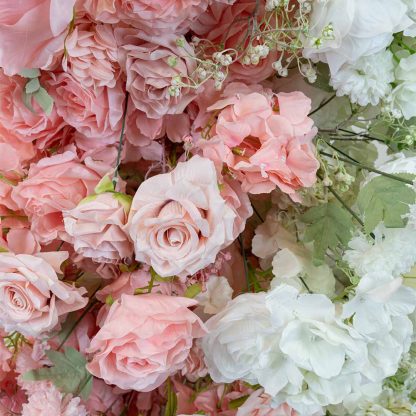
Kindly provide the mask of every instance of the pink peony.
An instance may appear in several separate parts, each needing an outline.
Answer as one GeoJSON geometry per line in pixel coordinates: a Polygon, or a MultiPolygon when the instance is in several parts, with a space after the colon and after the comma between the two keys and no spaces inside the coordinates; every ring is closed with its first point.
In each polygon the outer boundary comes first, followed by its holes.
{"type": "Polygon", "coordinates": [[[206,333],[204,325],[196,315],[187,308],[196,305],[195,301],[187,298],[150,294],[136,296],[122,295],[120,299],[113,304],[102,328],[92,340],[89,352],[93,354],[93,358],[86,368],[95,376],[101,378],[108,384],[114,384],[123,389],[131,389],[139,391],[150,391],[161,385],[170,375],[183,368],[194,338],[202,337],[206,333]]]}
{"type": "Polygon", "coordinates": [[[0,324],[7,331],[17,331],[29,336],[36,336],[54,329],[63,315],[82,308],[87,304],[88,299],[81,296],[86,292],[85,289],[77,289],[60,281],[57,275],[60,271],[60,265],[69,255],[65,252],[53,252],[49,253],[40,253],[36,255],[16,255],[9,253],[0,253],[0,324]]]}
{"type": "Polygon", "coordinates": [[[297,412],[291,408],[286,404],[284,404],[276,408],[272,407],[271,403],[272,399],[269,395],[265,394],[263,389],[259,389],[252,393],[248,398],[243,405],[239,407],[238,411],[236,416],[297,416],[297,412]]]}
{"type": "Polygon", "coordinates": [[[169,93],[173,77],[182,77],[185,84],[190,83],[185,77],[190,76],[196,68],[196,62],[191,57],[194,53],[190,45],[183,39],[184,44],[182,48],[176,45],[176,36],[166,36],[162,38],[148,37],[149,41],[139,46],[129,45],[125,47],[127,52],[126,68],[127,78],[127,89],[136,108],[146,113],[148,117],[157,119],[167,114],[181,114],[185,108],[196,96],[196,90],[184,86],[177,95],[169,93]]]}
{"type": "Polygon", "coordinates": [[[43,68],[51,63],[55,54],[63,51],[65,37],[67,33],[69,24],[73,17],[73,8],[76,0],[32,0],[18,1],[0,0],[0,65],[8,75],[13,75],[26,68],[43,68]]]}
{"type": "Polygon", "coordinates": [[[91,139],[99,139],[103,145],[116,143],[120,134],[123,114],[123,106],[125,95],[120,81],[112,88],[104,87],[90,88],[86,89],[68,73],[61,73],[54,76],[54,78],[48,82],[48,91],[54,99],[58,114],[69,124],[72,126],[80,133],[91,139]]]}
{"type": "Polygon", "coordinates": [[[87,410],[91,416],[98,416],[102,415],[109,416],[119,416],[123,411],[123,399],[121,395],[117,395],[114,391],[114,388],[104,383],[102,380],[94,378],[93,380],[93,384],[91,393],[86,403],[87,410]]]}
{"type": "Polygon", "coordinates": [[[182,277],[192,275],[214,261],[219,251],[232,243],[237,236],[236,231],[239,227],[235,223],[241,221],[234,208],[230,207],[221,195],[218,185],[218,180],[214,165],[210,160],[196,156],[186,162],[180,164],[170,173],[157,175],[143,182],[134,196],[130,213],[128,227],[131,238],[135,245],[136,259],[152,266],[158,274],[165,277],[177,275],[182,277]]]}
{"type": "Polygon", "coordinates": [[[66,53],[63,62],[63,66],[64,70],[70,73],[80,84],[86,88],[108,87],[114,88],[120,73],[120,69],[118,65],[118,47],[114,33],[114,29],[111,25],[103,24],[95,25],[84,18],[75,28],[68,37],[65,44],[66,48],[66,53]]]}
{"type": "Polygon", "coordinates": [[[88,416],[87,410],[81,403],[81,399],[78,397],[74,397],[70,394],[64,395],[58,391],[56,387],[49,381],[25,382],[25,389],[27,390],[28,398],[28,402],[23,405],[22,416],[42,416],[46,415],[61,416],[88,416]]]}
{"type": "Polygon", "coordinates": [[[69,237],[69,241],[73,244],[76,252],[97,262],[112,263],[117,263],[124,259],[132,257],[133,251],[133,246],[125,230],[129,210],[131,202],[131,197],[123,194],[110,192],[105,192],[97,195],[92,195],[80,201],[78,205],[70,210],[64,212],[64,220],[65,230],[69,237]]]}
{"type": "Polygon", "coordinates": [[[277,187],[282,191],[290,195],[294,200],[299,201],[296,191],[302,187],[311,187],[315,182],[319,164],[315,156],[312,140],[316,133],[312,120],[308,116],[310,109],[310,99],[300,92],[273,94],[270,90],[258,91],[258,87],[249,87],[237,83],[228,85],[224,93],[224,98],[207,109],[219,112],[216,124],[211,133],[213,137],[208,140],[200,140],[198,144],[204,156],[215,161],[218,169],[222,169],[223,161],[235,178],[241,182],[243,191],[253,193],[269,193],[277,187]]]}
{"type": "Polygon", "coordinates": [[[108,23],[116,23],[121,20],[122,21],[152,34],[187,33],[192,20],[204,12],[210,0],[163,0],[155,2],[154,0],[83,0],[81,3],[81,10],[88,12],[91,17],[96,20],[108,23]]]}
{"type": "Polygon", "coordinates": [[[50,242],[64,231],[64,225],[62,217],[62,211],[74,208],[83,198],[92,193],[100,178],[96,171],[79,162],[75,154],[71,150],[64,153],[42,159],[31,167],[27,178],[21,182],[13,189],[12,196],[18,207],[24,210],[31,220],[31,229],[40,242],[45,243],[50,242]]]}

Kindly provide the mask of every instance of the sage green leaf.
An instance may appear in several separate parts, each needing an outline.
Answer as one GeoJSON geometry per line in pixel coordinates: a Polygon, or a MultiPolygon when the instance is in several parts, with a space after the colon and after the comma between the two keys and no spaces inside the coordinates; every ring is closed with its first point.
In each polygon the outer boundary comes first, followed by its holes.
{"type": "Polygon", "coordinates": [[[112,181],[109,176],[110,175],[105,175],[99,182],[95,188],[94,191],[97,195],[98,194],[109,192],[113,192],[115,191],[113,182],[112,181]]]}
{"type": "Polygon", "coordinates": [[[195,298],[202,290],[202,288],[200,284],[198,282],[187,287],[184,296],[188,298],[195,298]]]}
{"type": "Polygon", "coordinates": [[[54,102],[52,98],[43,87],[40,87],[33,96],[42,109],[45,113],[45,114],[49,116],[51,114],[53,107],[54,102]]]}
{"type": "Polygon", "coordinates": [[[307,224],[305,235],[305,242],[314,242],[313,261],[314,265],[320,265],[324,263],[324,259],[327,249],[334,249],[339,246],[346,246],[351,238],[354,225],[351,214],[338,202],[331,202],[326,204],[310,208],[301,218],[303,222],[307,224]]]}
{"type": "Polygon", "coordinates": [[[25,78],[29,78],[33,79],[34,78],[38,78],[41,74],[40,70],[36,68],[32,68],[34,69],[24,69],[19,72],[19,75],[25,78]]]}
{"type": "Polygon", "coordinates": [[[237,409],[240,407],[246,402],[249,397],[249,395],[246,395],[230,401],[228,405],[229,408],[232,409],[237,409]]]}
{"type": "MultiPolygon", "coordinates": [[[[363,215],[366,233],[371,233],[382,220],[386,227],[395,228],[405,227],[406,219],[402,217],[409,212],[409,204],[414,204],[416,200],[416,194],[413,188],[402,182],[383,176],[378,176],[373,179],[360,190],[357,201],[359,209],[363,215]]],[[[413,175],[406,175],[409,176],[413,178],[413,175]]],[[[397,175],[403,177],[404,175],[397,175]]]]}
{"type": "Polygon", "coordinates": [[[66,347],[64,353],[57,351],[47,351],[46,354],[54,366],[30,371],[23,375],[23,379],[27,381],[50,380],[62,393],[70,393],[77,396],[81,396],[86,401],[91,391],[92,385],[92,375],[87,371],[86,366],[87,362],[83,355],[72,347],[66,347]]]}
{"type": "Polygon", "coordinates": [[[35,111],[32,105],[33,94],[27,94],[26,91],[23,91],[22,98],[23,102],[26,107],[27,108],[33,113],[35,113],[35,111]]]}
{"type": "Polygon", "coordinates": [[[25,86],[25,92],[28,94],[34,93],[39,90],[40,86],[39,79],[37,78],[32,78],[25,86]]]}

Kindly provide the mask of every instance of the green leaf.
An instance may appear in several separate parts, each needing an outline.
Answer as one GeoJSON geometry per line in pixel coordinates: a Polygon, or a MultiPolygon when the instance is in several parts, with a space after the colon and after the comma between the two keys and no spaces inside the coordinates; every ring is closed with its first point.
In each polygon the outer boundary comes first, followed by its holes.
{"type": "Polygon", "coordinates": [[[33,94],[27,94],[26,91],[23,91],[22,98],[23,102],[26,107],[27,108],[33,113],[35,113],[35,111],[32,105],[33,94]]]}
{"type": "Polygon", "coordinates": [[[202,290],[202,288],[200,284],[198,282],[187,287],[184,296],[188,298],[195,298],[202,290]]]}
{"type": "Polygon", "coordinates": [[[364,141],[335,140],[332,144],[338,149],[342,151],[356,160],[361,163],[368,165],[373,165],[378,156],[378,152],[376,147],[373,143],[364,141]]]}
{"type": "Polygon", "coordinates": [[[107,192],[113,192],[115,191],[114,186],[109,176],[110,175],[105,175],[99,182],[95,188],[94,191],[96,194],[99,194],[107,192]]]}
{"type": "MultiPolygon", "coordinates": [[[[359,209],[364,217],[365,231],[370,234],[382,220],[386,227],[395,228],[405,227],[406,219],[402,217],[409,212],[409,204],[414,204],[416,200],[416,194],[412,188],[406,184],[383,176],[377,176],[360,190],[357,201],[359,209]]],[[[412,177],[414,175],[406,175],[412,177]]]]}
{"type": "Polygon", "coordinates": [[[87,362],[83,355],[72,347],[66,347],[64,353],[56,351],[47,351],[46,354],[53,364],[53,367],[45,368],[29,371],[23,375],[23,380],[30,381],[49,380],[60,390],[64,393],[69,393],[82,397],[85,401],[91,392],[92,384],[92,375],[87,371],[86,366],[87,362]]]}
{"type": "Polygon", "coordinates": [[[34,69],[24,69],[21,71],[19,73],[20,76],[25,78],[29,78],[33,79],[34,78],[38,78],[41,74],[40,70],[36,68],[32,68],[34,69]]]}
{"type": "Polygon", "coordinates": [[[35,99],[45,113],[48,117],[51,113],[53,108],[53,103],[54,103],[52,98],[43,87],[40,87],[34,95],[33,95],[35,99]]]}
{"type": "Polygon", "coordinates": [[[37,78],[32,78],[25,86],[25,92],[28,94],[34,93],[39,90],[40,86],[39,79],[37,78]]]}
{"type": "Polygon", "coordinates": [[[346,246],[351,238],[354,225],[351,214],[338,202],[330,202],[330,203],[310,208],[301,218],[308,226],[305,235],[305,242],[309,242],[314,241],[314,249],[313,256],[315,265],[320,265],[324,263],[324,257],[327,249],[333,249],[339,245],[346,246]]]}
{"type": "Polygon", "coordinates": [[[323,63],[318,63],[316,67],[317,74],[317,78],[315,82],[309,84],[312,86],[327,92],[334,92],[333,88],[329,85],[330,77],[330,73],[328,65],[323,63]]]}
{"type": "Polygon", "coordinates": [[[166,393],[167,401],[165,409],[164,416],[176,416],[177,414],[177,397],[175,392],[172,386],[170,379],[168,379],[166,383],[166,393]]]}
{"type": "Polygon", "coordinates": [[[247,400],[249,397],[249,395],[246,395],[230,401],[228,405],[229,408],[232,409],[237,409],[243,405],[247,400]]]}

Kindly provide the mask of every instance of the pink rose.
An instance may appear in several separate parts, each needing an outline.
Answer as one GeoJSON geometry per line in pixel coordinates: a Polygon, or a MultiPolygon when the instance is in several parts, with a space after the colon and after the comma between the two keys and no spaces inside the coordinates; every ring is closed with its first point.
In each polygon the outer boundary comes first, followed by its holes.
{"type": "Polygon", "coordinates": [[[110,416],[119,416],[123,411],[123,398],[121,395],[117,395],[114,391],[114,388],[106,384],[100,379],[94,378],[93,380],[93,384],[91,393],[86,404],[87,409],[92,416],[97,416],[101,415],[110,416]]]}
{"type": "Polygon", "coordinates": [[[75,0],[29,0],[13,2],[6,0],[0,0],[0,65],[8,75],[13,75],[25,68],[43,68],[51,63],[55,54],[63,50],[65,37],[67,33],[69,24],[72,19],[75,0]]]}
{"type": "MultiPolygon", "coordinates": [[[[259,26],[264,15],[264,1],[260,2],[253,0],[241,0],[233,2],[223,1],[216,1],[212,2],[205,13],[200,14],[197,19],[191,26],[192,31],[200,37],[208,40],[217,45],[223,45],[223,49],[244,49],[248,47],[249,43],[249,38],[247,35],[250,29],[249,25],[252,24],[252,17],[256,7],[259,7],[257,14],[257,23],[259,26]],[[259,2],[259,6],[255,5],[259,2]]],[[[229,66],[229,74],[226,82],[237,81],[242,81],[250,83],[257,83],[262,81],[269,77],[275,72],[271,64],[278,59],[278,51],[271,49],[266,58],[260,58],[259,62],[254,64],[249,61],[246,65],[244,62],[244,56],[229,66]]],[[[207,52],[212,55],[215,51],[208,48],[207,52]]],[[[253,46],[257,46],[255,42],[253,46]]]]}
{"type": "Polygon", "coordinates": [[[62,131],[66,125],[63,119],[58,115],[54,106],[50,115],[46,115],[44,111],[37,104],[34,99],[32,103],[35,112],[31,111],[25,104],[23,100],[23,93],[27,80],[19,76],[8,77],[0,69],[0,135],[10,139],[27,143],[38,141],[37,145],[43,148],[44,143],[62,140],[63,133],[62,131]]]}
{"type": "Polygon", "coordinates": [[[116,23],[121,20],[122,21],[152,34],[187,33],[192,20],[204,12],[209,2],[208,0],[163,0],[155,2],[154,0],[83,0],[81,8],[86,11],[96,20],[108,23],[116,23]]]}
{"type": "MultiPolygon", "coordinates": [[[[170,92],[173,78],[190,76],[196,68],[196,62],[186,55],[195,55],[191,47],[183,38],[184,45],[182,49],[176,45],[176,37],[172,35],[161,38],[148,37],[149,41],[139,46],[129,45],[125,47],[127,52],[126,68],[127,78],[127,89],[136,108],[144,112],[151,118],[159,118],[167,114],[181,114],[185,108],[196,96],[196,90],[184,86],[176,95],[170,92]]],[[[183,83],[190,83],[187,79],[183,78],[183,83]]]]}
{"type": "Polygon", "coordinates": [[[204,377],[208,374],[208,370],[205,364],[204,359],[204,354],[201,347],[198,338],[194,343],[186,360],[184,368],[181,370],[181,374],[187,378],[190,382],[196,382],[200,378],[204,377]]]}
{"type": "Polygon", "coordinates": [[[274,94],[269,90],[257,92],[258,87],[249,87],[237,83],[228,85],[224,92],[224,98],[207,109],[219,112],[216,124],[210,133],[214,136],[208,140],[199,140],[198,145],[202,150],[203,155],[215,161],[218,169],[222,169],[222,162],[242,184],[243,191],[253,193],[269,193],[277,187],[282,191],[290,195],[293,200],[300,201],[295,191],[303,187],[311,187],[315,182],[319,164],[315,156],[312,140],[316,133],[312,120],[308,116],[310,109],[310,99],[300,92],[274,94]]]}
{"type": "Polygon", "coordinates": [[[205,327],[198,317],[187,308],[195,305],[196,301],[187,298],[150,294],[136,296],[124,295],[112,305],[110,311],[102,328],[92,340],[89,352],[94,354],[92,361],[87,366],[88,370],[95,376],[103,379],[107,384],[114,384],[123,389],[131,389],[139,391],[150,391],[158,387],[171,375],[183,367],[192,345],[193,339],[201,337],[206,333],[205,327]]]}
{"type": "Polygon", "coordinates": [[[97,195],[92,195],[80,201],[78,205],[70,210],[64,212],[64,220],[65,230],[69,237],[69,241],[73,244],[76,252],[97,262],[112,263],[116,263],[133,255],[133,246],[125,230],[129,209],[130,209],[131,197],[123,194],[110,192],[105,192],[97,195]]]}
{"type": "Polygon", "coordinates": [[[272,399],[269,395],[265,394],[263,389],[259,389],[252,393],[248,398],[243,405],[239,407],[236,416],[296,416],[297,412],[291,408],[286,404],[284,404],[276,408],[272,406],[272,399]]]}
{"type": "Polygon", "coordinates": [[[50,242],[58,237],[64,230],[64,225],[62,217],[62,211],[72,209],[84,198],[91,193],[101,178],[94,170],[79,162],[74,152],[69,151],[42,160],[31,166],[27,178],[21,182],[13,189],[12,196],[19,208],[23,209],[31,221],[31,229],[40,242],[45,243],[50,242]]]}
{"type": "Polygon", "coordinates": [[[69,72],[80,84],[86,88],[108,87],[113,88],[116,84],[118,78],[120,69],[118,65],[118,47],[114,33],[114,29],[111,25],[103,24],[96,25],[90,22],[86,19],[82,19],[68,37],[65,44],[66,52],[63,62],[63,66],[64,70],[69,72]]]}
{"type": "Polygon", "coordinates": [[[16,255],[9,253],[0,253],[0,324],[7,331],[17,331],[28,336],[36,336],[54,329],[63,315],[81,309],[86,306],[88,299],[81,296],[87,291],[83,289],[77,289],[60,281],[57,275],[60,271],[60,265],[68,256],[68,252],[53,252],[49,253],[39,253],[35,255],[16,255]]]}
{"type": "Polygon", "coordinates": [[[99,138],[102,144],[112,144],[117,141],[121,131],[121,127],[125,95],[120,81],[118,81],[114,88],[103,87],[91,88],[85,88],[68,73],[60,73],[48,82],[48,91],[54,99],[58,114],[69,124],[74,127],[80,133],[91,139],[95,139],[99,138]]]}
{"type": "Polygon", "coordinates": [[[214,165],[210,160],[196,156],[186,162],[180,164],[170,173],[157,175],[143,182],[134,196],[129,217],[128,229],[135,246],[136,259],[152,266],[160,276],[189,276],[213,262],[218,252],[233,242],[237,236],[235,224],[237,217],[235,210],[229,206],[220,193],[217,176],[214,165]]]}

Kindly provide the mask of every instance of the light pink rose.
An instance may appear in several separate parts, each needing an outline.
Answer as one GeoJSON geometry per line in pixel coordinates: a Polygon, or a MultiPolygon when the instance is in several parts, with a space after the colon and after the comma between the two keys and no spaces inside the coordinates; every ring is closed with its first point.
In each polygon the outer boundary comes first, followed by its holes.
{"type": "Polygon", "coordinates": [[[7,77],[1,69],[0,71],[0,134],[9,140],[11,139],[25,143],[30,143],[35,141],[39,141],[38,145],[41,146],[46,142],[52,142],[58,140],[62,140],[63,130],[66,124],[62,118],[58,115],[54,106],[50,115],[46,115],[34,99],[32,104],[34,112],[30,110],[25,104],[23,100],[23,93],[27,80],[19,76],[7,77]]]}
{"type": "MultiPolygon", "coordinates": [[[[235,2],[219,1],[211,2],[206,12],[199,15],[196,21],[193,22],[191,26],[192,31],[200,37],[208,40],[217,45],[223,45],[224,49],[248,48],[249,40],[247,34],[250,30],[249,25],[252,24],[252,17],[258,3],[257,22],[260,26],[261,21],[264,16],[264,1],[258,2],[256,0],[240,0],[235,2]]],[[[271,64],[278,59],[278,52],[275,48],[271,50],[266,58],[260,60],[258,64],[243,64],[241,59],[233,63],[229,67],[229,74],[226,82],[237,81],[242,81],[250,83],[257,83],[262,81],[269,77],[275,72],[271,64]]],[[[208,48],[207,52],[212,55],[215,51],[208,48]]],[[[256,46],[255,40],[253,45],[256,46]]]]}
{"type": "Polygon", "coordinates": [[[239,407],[237,412],[237,416],[297,416],[297,412],[291,408],[286,404],[284,404],[276,408],[272,407],[271,403],[272,399],[269,395],[265,394],[263,389],[259,389],[252,393],[248,398],[243,405],[239,407]]]}
{"type": "Polygon", "coordinates": [[[126,232],[125,227],[127,222],[128,214],[130,208],[131,198],[124,194],[109,192],[105,192],[97,195],[91,195],[84,199],[74,208],[63,213],[63,218],[66,232],[69,236],[69,240],[74,246],[75,251],[85,257],[90,258],[97,262],[112,263],[117,263],[124,259],[131,257],[133,253],[133,246],[126,232]]]}
{"type": "Polygon", "coordinates": [[[166,405],[166,386],[163,385],[157,389],[153,390],[149,392],[138,392],[135,402],[135,406],[137,411],[137,414],[143,416],[161,416],[163,407],[166,405]]]}
{"type": "Polygon", "coordinates": [[[79,162],[75,154],[71,150],[42,160],[31,166],[27,178],[21,182],[13,189],[12,198],[31,220],[31,230],[41,243],[50,242],[58,237],[64,230],[62,211],[74,208],[80,201],[92,192],[101,178],[94,170],[79,162]]]}
{"type": "MultiPolygon", "coordinates": [[[[138,46],[132,45],[126,45],[127,57],[126,63],[127,83],[127,89],[136,108],[144,112],[151,118],[159,118],[167,114],[181,114],[185,108],[196,96],[196,90],[188,87],[182,88],[178,96],[172,96],[169,92],[173,77],[183,77],[190,76],[196,68],[196,62],[187,55],[193,56],[194,52],[189,44],[183,39],[184,44],[183,49],[177,46],[175,36],[171,35],[162,38],[148,37],[149,41],[138,46]],[[176,60],[175,65],[169,65],[168,59],[176,60]]],[[[183,83],[190,83],[184,77],[183,83]]]]}
{"type": "Polygon", "coordinates": [[[93,383],[91,394],[90,394],[86,403],[86,407],[89,412],[91,416],[97,416],[101,415],[110,416],[118,416],[122,414],[124,405],[122,396],[118,395],[114,392],[114,388],[106,384],[100,379],[94,378],[93,383]]]}
{"type": "Polygon", "coordinates": [[[10,230],[7,234],[7,243],[9,250],[16,254],[35,254],[40,251],[41,248],[33,233],[29,229],[25,228],[15,228],[10,230]]]}
{"type": "Polygon", "coordinates": [[[55,54],[63,50],[65,37],[67,33],[69,23],[72,19],[75,0],[32,0],[18,1],[0,0],[0,65],[8,75],[13,75],[25,68],[43,68],[51,63],[55,54]]]}
{"type": "Polygon", "coordinates": [[[0,324],[7,331],[17,331],[29,336],[36,336],[54,329],[63,315],[82,308],[87,304],[88,299],[83,297],[85,289],[77,289],[60,281],[57,275],[60,271],[60,265],[69,255],[65,252],[52,252],[50,253],[39,253],[35,255],[16,255],[9,253],[0,253],[0,324]]]}
{"type": "Polygon", "coordinates": [[[9,348],[6,347],[3,337],[7,335],[5,332],[4,334],[0,334],[1,335],[0,340],[0,381],[2,381],[7,375],[7,373],[11,371],[10,362],[13,355],[9,348]]]}
{"type": "Polygon", "coordinates": [[[208,370],[205,364],[204,359],[204,354],[202,349],[200,345],[199,338],[193,342],[194,343],[186,360],[184,368],[181,370],[181,374],[187,378],[190,382],[196,382],[200,378],[204,377],[208,374],[208,370]]]}
{"type": "Polygon", "coordinates": [[[93,19],[108,23],[116,23],[120,20],[147,32],[153,34],[187,33],[192,20],[204,12],[209,2],[208,0],[163,0],[156,2],[153,0],[84,0],[81,3],[81,9],[88,12],[93,19]]]}
{"type": "Polygon", "coordinates": [[[92,361],[87,365],[88,370],[95,376],[103,379],[107,384],[114,384],[123,389],[131,389],[139,391],[150,391],[161,385],[170,375],[183,368],[194,338],[202,337],[206,332],[203,322],[192,312],[188,308],[195,305],[196,301],[187,298],[150,294],[136,296],[124,295],[112,305],[110,311],[102,328],[92,340],[89,352],[94,354],[92,361]]]}
{"type": "Polygon", "coordinates": [[[85,88],[68,73],[61,73],[54,76],[54,78],[48,82],[48,91],[54,99],[58,114],[69,124],[74,127],[80,133],[91,139],[100,139],[102,144],[112,144],[117,141],[121,131],[125,96],[120,79],[113,88],[103,87],[89,88],[85,88]]]}
{"type": "Polygon", "coordinates": [[[87,88],[107,87],[114,88],[120,73],[120,69],[118,63],[118,46],[114,34],[114,30],[113,26],[106,24],[93,24],[86,19],[82,19],[67,38],[65,43],[66,51],[63,61],[63,69],[68,72],[83,86],[87,88]]]}
{"type": "Polygon", "coordinates": [[[315,156],[312,140],[316,133],[312,120],[308,116],[311,107],[310,99],[300,92],[272,94],[271,90],[257,91],[258,87],[248,87],[242,84],[235,83],[229,85],[224,92],[224,98],[207,109],[211,111],[219,111],[217,121],[211,132],[213,137],[208,140],[201,139],[198,143],[204,156],[216,161],[217,169],[222,169],[223,163],[242,184],[243,191],[253,193],[269,193],[277,187],[295,200],[300,201],[295,191],[303,187],[311,187],[315,182],[319,164],[315,156]]]}
{"type": "Polygon", "coordinates": [[[196,156],[185,162],[180,164],[170,173],[157,175],[143,182],[134,196],[129,217],[128,229],[135,246],[136,259],[152,266],[158,274],[165,277],[177,275],[183,277],[192,275],[214,261],[219,251],[232,243],[237,236],[235,223],[237,219],[236,213],[221,196],[218,184],[218,180],[214,165],[210,160],[196,156]]]}
{"type": "Polygon", "coordinates": [[[81,404],[81,399],[78,397],[74,397],[70,394],[63,395],[50,381],[38,381],[36,382],[27,382],[24,387],[28,395],[28,402],[23,405],[22,416],[42,416],[46,415],[63,416],[88,416],[85,406],[81,404]]]}

